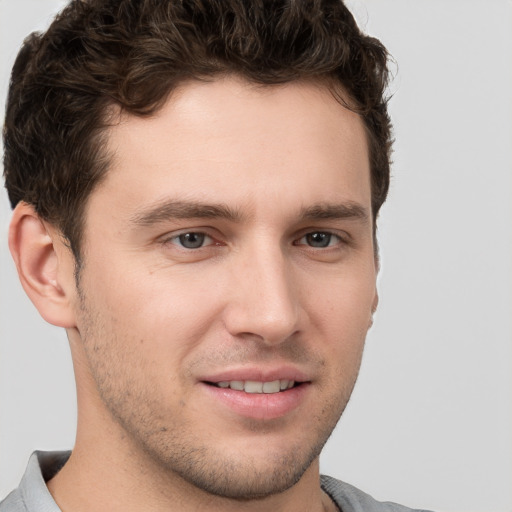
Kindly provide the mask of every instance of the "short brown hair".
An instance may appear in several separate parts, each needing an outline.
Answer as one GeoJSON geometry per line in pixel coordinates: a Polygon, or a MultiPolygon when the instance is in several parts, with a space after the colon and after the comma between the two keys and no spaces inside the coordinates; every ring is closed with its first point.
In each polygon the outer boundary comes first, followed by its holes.
{"type": "Polygon", "coordinates": [[[178,84],[191,79],[209,79],[222,74],[236,74],[257,84],[279,84],[297,80],[323,80],[342,88],[349,96],[350,107],[361,115],[368,133],[371,171],[372,210],[375,219],[388,191],[391,144],[391,127],[385,94],[388,79],[387,52],[379,41],[363,34],[342,0],[73,0],[56,18],[45,34],[33,33],[25,41],[13,66],[4,127],[4,174],[12,208],[21,200],[31,204],[42,218],[56,225],[67,239],[78,263],[84,209],[88,196],[108,169],[102,135],[108,123],[107,114],[113,105],[133,115],[146,116],[156,112],[178,84]]]}

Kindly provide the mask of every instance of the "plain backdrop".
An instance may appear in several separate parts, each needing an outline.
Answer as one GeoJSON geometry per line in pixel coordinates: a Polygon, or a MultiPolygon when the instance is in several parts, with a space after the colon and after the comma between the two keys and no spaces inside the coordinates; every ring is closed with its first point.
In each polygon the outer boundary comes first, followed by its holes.
{"type": "MultiPolygon", "coordinates": [[[[352,0],[349,4],[365,31],[382,39],[396,60],[391,107],[396,139],[391,192],[378,224],[383,266],[379,277],[380,305],[367,344],[359,381],[347,410],[325,450],[322,460],[322,471],[349,482],[381,499],[447,512],[512,512],[512,2],[508,0],[352,0]]],[[[44,323],[23,293],[7,250],[6,236],[10,212],[5,191],[0,193],[0,498],[17,485],[32,449],[65,449],[73,446],[76,408],[71,363],[64,332],[44,323]]],[[[0,93],[5,99],[10,69],[22,39],[32,30],[45,28],[52,14],[64,4],[58,0],[0,0],[0,93]]]]}

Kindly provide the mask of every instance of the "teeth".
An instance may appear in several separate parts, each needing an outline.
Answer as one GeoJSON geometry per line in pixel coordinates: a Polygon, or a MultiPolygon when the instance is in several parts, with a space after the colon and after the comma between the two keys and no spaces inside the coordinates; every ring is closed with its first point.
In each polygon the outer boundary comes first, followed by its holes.
{"type": "Polygon", "coordinates": [[[229,388],[240,391],[245,391],[246,393],[257,394],[271,394],[290,389],[295,386],[295,381],[284,379],[282,380],[277,380],[268,382],[252,381],[223,381],[216,383],[216,386],[222,388],[229,388]]]}
{"type": "Polygon", "coordinates": [[[229,383],[229,387],[232,389],[242,391],[244,390],[244,382],[242,381],[230,381],[229,383]]]}
{"type": "Polygon", "coordinates": [[[252,381],[245,381],[244,391],[247,393],[262,393],[263,391],[263,384],[262,382],[252,381]]]}
{"type": "Polygon", "coordinates": [[[263,383],[262,387],[262,391],[265,393],[276,393],[280,391],[280,382],[281,381],[277,380],[276,381],[268,382],[263,383]]]}

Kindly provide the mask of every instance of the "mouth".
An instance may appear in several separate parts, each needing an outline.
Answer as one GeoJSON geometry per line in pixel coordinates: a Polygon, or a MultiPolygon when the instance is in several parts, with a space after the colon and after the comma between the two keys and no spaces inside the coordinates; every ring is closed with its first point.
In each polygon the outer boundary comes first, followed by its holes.
{"type": "Polygon", "coordinates": [[[266,421],[284,417],[291,413],[305,403],[311,393],[312,382],[286,379],[277,379],[273,380],[222,380],[216,381],[208,380],[202,381],[203,389],[208,390],[209,403],[223,404],[230,411],[240,417],[266,421]]]}
{"type": "Polygon", "coordinates": [[[246,381],[237,380],[214,382],[206,382],[206,384],[219,388],[240,391],[250,394],[270,394],[281,393],[289,390],[301,385],[303,383],[281,378],[280,380],[266,381],[244,380],[246,381]]]}
{"type": "Polygon", "coordinates": [[[248,418],[254,420],[271,420],[285,417],[292,414],[298,409],[306,406],[313,398],[316,388],[310,374],[292,365],[283,365],[265,368],[254,366],[247,366],[225,369],[209,375],[203,375],[199,382],[207,397],[207,406],[214,406],[217,415],[223,410],[240,418],[248,418]]]}

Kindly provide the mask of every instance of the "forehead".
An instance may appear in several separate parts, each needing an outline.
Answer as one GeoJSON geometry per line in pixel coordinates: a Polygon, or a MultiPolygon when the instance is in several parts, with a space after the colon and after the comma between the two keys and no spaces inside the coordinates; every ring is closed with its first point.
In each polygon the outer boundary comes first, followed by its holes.
{"type": "Polygon", "coordinates": [[[370,204],[370,186],[367,138],[363,123],[359,116],[341,105],[325,85],[297,82],[276,86],[257,86],[237,78],[231,77],[208,82],[191,81],[175,90],[161,109],[151,117],[138,117],[122,113],[117,124],[109,128],[107,134],[111,163],[106,179],[99,188],[108,190],[112,202],[122,198],[121,207],[149,201],[164,200],[170,195],[204,201],[233,202],[257,205],[257,198],[272,198],[286,204],[285,199],[292,199],[302,207],[314,202],[349,200],[370,204]]]}

